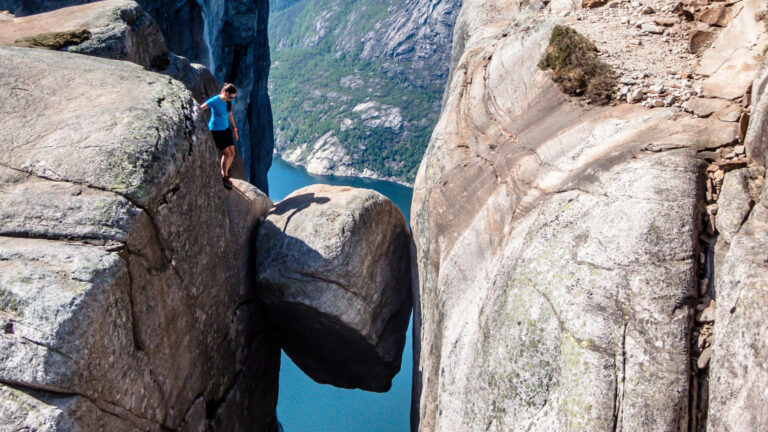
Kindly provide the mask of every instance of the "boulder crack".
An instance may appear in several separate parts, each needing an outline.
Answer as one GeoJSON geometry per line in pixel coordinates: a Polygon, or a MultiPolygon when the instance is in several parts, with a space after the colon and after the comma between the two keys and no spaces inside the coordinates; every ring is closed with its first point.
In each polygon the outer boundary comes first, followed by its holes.
{"type": "MultiPolygon", "coordinates": [[[[152,213],[143,205],[139,203],[129,196],[124,194],[101,187],[82,182],[65,179],[58,179],[30,172],[25,170],[10,166],[6,164],[0,163],[0,166],[12,170],[37,178],[53,182],[72,184],[115,195],[123,198],[145,213],[148,217],[154,228],[157,242],[169,266],[170,266],[180,281],[184,280],[173,262],[172,256],[160,233],[159,227],[152,213]]],[[[160,195],[165,196],[167,191],[160,195]]]]}
{"type": "Polygon", "coordinates": [[[626,372],[626,335],[628,322],[625,322],[622,327],[620,358],[614,358],[615,366],[614,399],[614,414],[613,419],[612,432],[619,432],[623,430],[622,424],[623,400],[625,392],[626,372]]]}
{"type": "Polygon", "coordinates": [[[134,298],[134,276],[131,269],[130,254],[131,256],[130,250],[129,253],[122,257],[125,262],[128,278],[128,296],[130,311],[132,336],[134,348],[138,351],[143,351],[143,345],[138,328],[136,324],[137,319],[136,318],[134,298]]]}
{"type": "MultiPolygon", "coordinates": [[[[345,291],[358,298],[362,299],[361,294],[345,286],[341,283],[333,279],[321,276],[318,274],[313,274],[306,272],[301,271],[297,271],[296,273],[307,278],[313,279],[317,279],[327,283],[335,286],[345,291]]],[[[286,277],[296,280],[302,280],[302,279],[286,275],[286,277]]]]}
{"type": "Polygon", "coordinates": [[[9,387],[29,394],[33,397],[35,393],[44,393],[56,397],[67,397],[71,398],[80,397],[88,401],[100,411],[108,415],[130,423],[139,430],[149,432],[152,430],[151,425],[158,427],[163,431],[172,431],[174,430],[162,424],[136,414],[122,406],[113,402],[94,398],[88,395],[81,393],[56,390],[41,386],[37,386],[25,383],[14,382],[0,379],[0,384],[5,385],[9,387]]]}

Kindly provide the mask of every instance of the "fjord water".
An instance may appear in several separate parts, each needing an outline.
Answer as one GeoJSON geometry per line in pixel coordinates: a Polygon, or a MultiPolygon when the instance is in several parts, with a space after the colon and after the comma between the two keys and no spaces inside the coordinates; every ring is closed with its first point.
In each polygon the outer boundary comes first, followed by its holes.
{"type": "MultiPolygon", "coordinates": [[[[413,360],[411,330],[409,325],[401,369],[393,381],[391,390],[386,394],[344,389],[317,383],[305,375],[283,352],[281,362],[279,397],[277,415],[286,432],[409,432],[412,367],[413,360]]],[[[320,176],[310,174],[302,168],[293,166],[276,157],[268,174],[270,197],[275,203],[299,188],[317,183],[373,189],[383,194],[395,203],[409,222],[412,189],[401,185],[390,182],[350,177],[320,176]]]]}

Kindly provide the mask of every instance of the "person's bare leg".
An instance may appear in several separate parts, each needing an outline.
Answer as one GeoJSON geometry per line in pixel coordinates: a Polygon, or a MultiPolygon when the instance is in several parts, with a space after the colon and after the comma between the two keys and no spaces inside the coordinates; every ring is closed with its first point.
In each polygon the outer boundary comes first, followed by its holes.
{"type": "Polygon", "coordinates": [[[222,176],[226,176],[228,171],[228,167],[226,163],[227,159],[226,149],[221,151],[221,158],[220,162],[221,174],[222,176]]]}
{"type": "Polygon", "coordinates": [[[228,146],[225,150],[226,154],[225,155],[226,159],[225,166],[225,175],[228,176],[229,174],[229,170],[234,159],[235,151],[234,146],[228,146]]]}

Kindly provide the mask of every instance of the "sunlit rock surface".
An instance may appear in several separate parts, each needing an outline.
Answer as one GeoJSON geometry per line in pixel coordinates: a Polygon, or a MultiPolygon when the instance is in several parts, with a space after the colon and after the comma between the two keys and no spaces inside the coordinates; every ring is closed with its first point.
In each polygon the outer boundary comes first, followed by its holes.
{"type": "MultiPolygon", "coordinates": [[[[208,67],[219,82],[232,82],[240,89],[234,105],[234,112],[239,129],[240,140],[238,147],[244,159],[247,179],[261,190],[268,192],[267,172],[271,164],[274,143],[271,106],[267,90],[267,80],[270,64],[267,30],[269,4],[268,0],[139,0],[138,2],[158,23],[170,51],[208,67]]],[[[0,0],[0,10],[8,10],[19,17],[65,7],[94,2],[91,0],[0,0]]]]}
{"type": "Polygon", "coordinates": [[[0,137],[0,409],[0,429],[145,431],[188,430],[275,430],[279,348],[249,285],[245,252],[260,208],[270,205],[244,184],[229,193],[220,184],[215,152],[196,103],[181,83],[130,63],[44,50],[0,47],[0,116],[10,124],[19,124],[0,137]]]}
{"type": "Polygon", "coordinates": [[[314,185],[297,190],[275,206],[259,229],[256,260],[259,296],[267,306],[270,317],[278,330],[283,348],[299,367],[316,381],[343,387],[379,391],[389,390],[392,378],[399,370],[411,308],[410,263],[410,242],[405,220],[395,204],[377,192],[367,189],[314,185]]]}
{"type": "MultiPolygon", "coordinates": [[[[748,218],[737,221],[736,227],[727,232],[729,246],[716,280],[717,306],[714,331],[715,339],[711,367],[709,431],[762,430],[768,428],[768,394],[764,391],[768,383],[768,350],[763,342],[768,334],[765,305],[768,299],[768,194],[763,188],[763,193],[748,213],[748,218]]],[[[745,142],[749,154],[758,166],[765,167],[768,143],[768,67],[765,62],[752,86],[753,104],[751,120],[745,142]]]]}
{"type": "Polygon", "coordinates": [[[552,27],[563,19],[513,0],[466,0],[455,27],[452,69],[440,118],[415,183],[412,222],[418,267],[418,293],[415,297],[416,317],[413,424],[420,431],[678,430],[689,425],[690,374],[689,331],[693,311],[689,303],[696,297],[698,247],[706,165],[698,153],[734,142],[738,137],[736,124],[713,119],[698,119],[673,108],[646,109],[636,105],[594,106],[562,94],[537,64],[549,42],[552,27]]]}
{"type": "Polygon", "coordinates": [[[203,65],[191,63],[188,59],[169,52],[160,29],[153,19],[135,2],[130,0],[107,0],[94,3],[62,8],[54,11],[0,21],[0,45],[12,45],[21,39],[37,36],[44,33],[65,32],[86,29],[91,33],[90,38],[82,43],[64,48],[67,52],[83,54],[112,59],[129,61],[140,65],[147,69],[168,75],[183,82],[198,101],[202,101],[212,94],[218,93],[218,86],[212,74],[203,65]]]}

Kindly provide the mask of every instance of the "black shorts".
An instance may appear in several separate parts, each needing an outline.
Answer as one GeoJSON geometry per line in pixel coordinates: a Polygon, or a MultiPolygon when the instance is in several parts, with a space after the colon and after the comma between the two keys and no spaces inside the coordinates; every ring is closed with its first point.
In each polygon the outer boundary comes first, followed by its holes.
{"type": "Polygon", "coordinates": [[[217,130],[211,131],[216,147],[221,151],[230,146],[234,145],[231,131],[229,128],[224,130],[217,130]]]}

